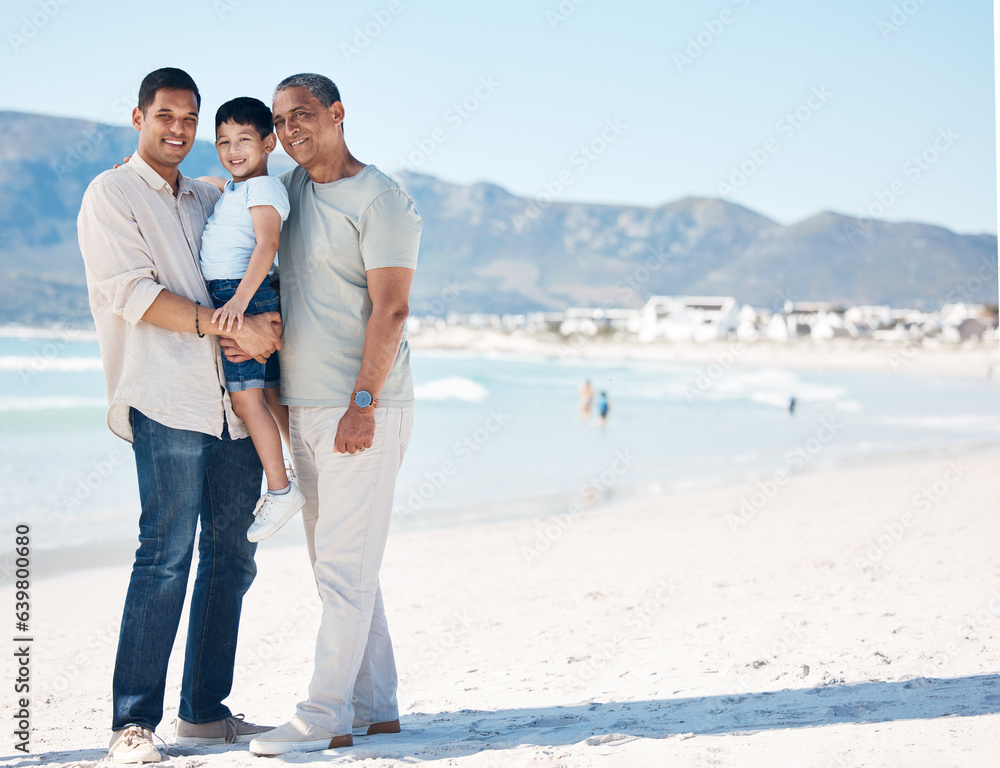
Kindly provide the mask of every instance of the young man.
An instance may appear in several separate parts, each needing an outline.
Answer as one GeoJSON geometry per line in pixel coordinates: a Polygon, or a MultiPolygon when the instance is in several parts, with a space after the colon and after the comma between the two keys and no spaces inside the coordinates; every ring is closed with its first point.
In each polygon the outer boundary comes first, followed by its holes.
{"type": "Polygon", "coordinates": [[[275,131],[284,149],[301,166],[279,177],[288,187],[291,211],[280,242],[285,330],[282,364],[282,402],[289,405],[293,458],[301,487],[308,500],[302,511],[308,546],[323,607],[313,675],[307,696],[289,722],[252,740],[249,749],[257,755],[316,750],[352,745],[352,735],[399,732],[396,669],[378,579],[388,532],[396,475],[412,433],[413,389],[404,329],[422,222],[409,196],[374,166],[361,164],[348,150],[343,135],[344,108],[335,84],[321,75],[305,74],[286,78],[276,89],[273,105],[275,131]]]}
{"type": "MultiPolygon", "coordinates": [[[[230,694],[242,598],[255,576],[254,545],[245,538],[261,483],[262,466],[226,395],[217,342],[205,334],[220,332],[211,322],[213,308],[198,266],[201,233],[220,193],[212,185],[189,181],[177,169],[194,144],[201,98],[193,79],[180,69],[166,68],[151,72],[142,82],[132,122],[139,135],[138,150],[127,164],[96,177],[85,194],[78,222],[91,306],[98,333],[109,399],[108,425],[114,433],[133,444],[140,492],[139,544],[127,592],[113,679],[113,717],[110,756],[122,763],[158,762],[161,758],[151,736],[162,717],[166,669],[182,611],[197,525],[201,523],[197,574],[192,596],[177,731],[177,737],[211,743],[245,741],[267,729],[242,721],[221,702],[230,694]]],[[[281,346],[277,312],[249,317],[229,334],[253,357],[262,360],[281,346]]]]}

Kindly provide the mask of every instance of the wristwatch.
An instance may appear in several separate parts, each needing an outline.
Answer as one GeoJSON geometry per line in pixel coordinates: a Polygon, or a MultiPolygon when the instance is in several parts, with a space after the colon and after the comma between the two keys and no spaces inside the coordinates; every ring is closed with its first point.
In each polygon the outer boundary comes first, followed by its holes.
{"type": "Polygon", "coordinates": [[[352,402],[360,408],[364,409],[370,406],[373,408],[378,408],[378,399],[373,397],[367,390],[358,390],[353,393],[352,398],[352,402]]]}

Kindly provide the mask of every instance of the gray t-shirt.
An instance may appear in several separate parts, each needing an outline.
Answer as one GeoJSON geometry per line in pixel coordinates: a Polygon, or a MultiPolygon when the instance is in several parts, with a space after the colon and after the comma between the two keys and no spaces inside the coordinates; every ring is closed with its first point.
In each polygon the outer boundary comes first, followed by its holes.
{"type": "MultiPolygon", "coordinates": [[[[341,407],[349,404],[361,363],[366,329],[373,305],[368,292],[366,270],[389,267],[415,268],[422,222],[411,199],[394,181],[370,164],[354,176],[324,184],[314,183],[300,166],[277,177],[287,188],[291,211],[281,233],[279,252],[281,303],[284,331],[281,355],[281,401],[287,405],[341,407]]],[[[396,359],[379,397],[380,405],[396,407],[412,406],[414,398],[405,330],[396,359]]]]}

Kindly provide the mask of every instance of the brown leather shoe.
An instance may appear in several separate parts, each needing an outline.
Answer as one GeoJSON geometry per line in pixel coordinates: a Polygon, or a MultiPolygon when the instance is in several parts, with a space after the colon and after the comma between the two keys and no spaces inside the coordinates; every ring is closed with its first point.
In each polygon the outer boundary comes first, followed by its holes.
{"type": "Polygon", "coordinates": [[[401,732],[400,722],[398,719],[380,722],[371,722],[355,718],[353,725],[352,734],[355,736],[369,736],[381,734],[392,734],[401,732]]]}

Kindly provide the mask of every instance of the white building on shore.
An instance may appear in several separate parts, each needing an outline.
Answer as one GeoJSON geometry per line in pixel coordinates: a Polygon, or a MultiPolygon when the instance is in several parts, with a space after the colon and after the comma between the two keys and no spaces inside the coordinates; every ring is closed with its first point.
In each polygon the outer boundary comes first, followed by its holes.
{"type": "Polygon", "coordinates": [[[648,342],[657,340],[701,342],[727,338],[729,334],[735,332],[740,323],[739,312],[735,298],[730,297],[676,296],[652,296],[641,311],[641,325],[639,331],[639,341],[648,342]]]}

